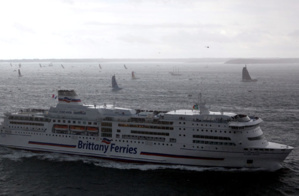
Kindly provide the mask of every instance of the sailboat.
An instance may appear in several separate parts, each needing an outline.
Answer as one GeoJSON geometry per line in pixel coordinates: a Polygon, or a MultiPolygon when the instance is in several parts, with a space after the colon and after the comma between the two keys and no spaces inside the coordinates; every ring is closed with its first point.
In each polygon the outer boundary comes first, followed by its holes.
{"type": "Polygon", "coordinates": [[[176,71],[174,68],[172,72],[168,72],[173,76],[181,76],[181,73],[180,75],[178,68],[176,71]]]}
{"type": "Polygon", "coordinates": [[[115,91],[123,89],[119,87],[116,81],[115,75],[113,75],[112,78],[112,90],[115,91]]]}
{"type": "Polygon", "coordinates": [[[126,65],[124,63],[124,68],[127,69],[126,65]]]}
{"type": "Polygon", "coordinates": [[[20,69],[18,69],[18,76],[21,77],[22,77],[22,75],[20,69]]]}
{"type": "Polygon", "coordinates": [[[64,70],[64,67],[61,63],[61,66],[64,70]]]}
{"type": "Polygon", "coordinates": [[[99,63],[99,69],[102,69],[101,65],[99,63]]]}
{"type": "Polygon", "coordinates": [[[132,78],[133,80],[138,79],[140,79],[135,76],[135,72],[133,71],[132,71],[132,78]]]}
{"type": "Polygon", "coordinates": [[[243,66],[242,75],[242,82],[255,82],[258,80],[256,79],[252,79],[247,69],[247,68],[246,64],[244,68],[243,66]]]}

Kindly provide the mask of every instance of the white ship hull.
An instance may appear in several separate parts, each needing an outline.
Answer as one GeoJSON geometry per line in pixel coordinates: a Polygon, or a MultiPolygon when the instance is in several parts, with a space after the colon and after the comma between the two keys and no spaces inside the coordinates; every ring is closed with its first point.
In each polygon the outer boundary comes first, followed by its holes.
{"type": "Polygon", "coordinates": [[[176,110],[167,112],[155,111],[140,111],[131,109],[115,107],[111,105],[93,106],[80,104],[81,100],[77,99],[75,91],[62,90],[59,95],[59,102],[56,107],[52,107],[48,110],[34,109],[20,111],[16,113],[6,113],[0,129],[0,146],[35,151],[60,153],[109,159],[125,161],[164,164],[189,165],[203,167],[255,168],[270,170],[277,170],[293,148],[286,145],[268,142],[265,138],[259,125],[262,121],[260,118],[239,114],[208,111],[202,104],[194,110],[176,110]]]}
{"type": "MultiPolygon", "coordinates": [[[[281,163],[291,151],[293,147],[287,147],[283,152],[279,149],[274,152],[265,151],[263,152],[256,151],[250,152],[244,152],[241,148],[240,150],[230,149],[216,151],[208,148],[205,150],[184,148],[173,146],[153,146],[152,142],[146,142],[144,144],[121,142],[117,141],[117,142],[112,141],[108,144],[104,143],[100,137],[80,136],[70,136],[66,138],[64,134],[52,134],[52,136],[36,135],[33,133],[27,132],[24,134],[20,134],[21,131],[11,131],[11,133],[0,133],[0,142],[2,146],[19,149],[42,152],[50,152],[67,154],[85,156],[123,161],[153,163],[162,164],[185,165],[205,167],[217,167],[240,168],[258,168],[268,170],[276,170],[282,167],[281,163]],[[251,160],[249,164],[247,160],[251,160]]],[[[269,143],[269,147],[273,149],[278,144],[269,143]]]]}

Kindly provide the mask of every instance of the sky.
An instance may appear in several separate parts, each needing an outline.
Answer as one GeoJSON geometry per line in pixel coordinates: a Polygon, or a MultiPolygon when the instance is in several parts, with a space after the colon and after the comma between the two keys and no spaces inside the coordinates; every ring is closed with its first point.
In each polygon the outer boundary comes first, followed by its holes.
{"type": "Polygon", "coordinates": [[[25,0],[0,0],[0,59],[28,59],[69,58],[297,58],[299,53],[299,0],[293,0],[25,0]]]}

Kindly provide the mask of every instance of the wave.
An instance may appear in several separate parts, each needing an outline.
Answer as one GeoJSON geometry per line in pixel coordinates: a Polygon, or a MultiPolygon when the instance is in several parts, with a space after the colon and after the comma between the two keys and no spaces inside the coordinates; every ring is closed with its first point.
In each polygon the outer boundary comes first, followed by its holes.
{"type": "Polygon", "coordinates": [[[74,155],[70,155],[55,153],[49,153],[39,152],[39,153],[28,151],[22,150],[18,150],[6,148],[0,148],[0,161],[6,159],[17,162],[32,158],[40,160],[50,161],[57,162],[81,162],[87,165],[93,165],[97,167],[124,170],[138,170],[142,171],[161,170],[181,170],[185,171],[206,172],[208,171],[213,172],[248,172],[267,171],[271,171],[266,169],[246,168],[234,168],[212,167],[200,167],[194,166],[172,165],[151,164],[143,163],[144,164],[138,163],[133,163],[121,162],[110,160],[100,159],[81,156],[74,155]]]}

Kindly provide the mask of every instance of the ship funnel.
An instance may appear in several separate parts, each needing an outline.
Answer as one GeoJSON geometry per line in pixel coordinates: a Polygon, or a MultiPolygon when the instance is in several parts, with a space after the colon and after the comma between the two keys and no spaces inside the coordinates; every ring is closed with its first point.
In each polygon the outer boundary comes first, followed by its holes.
{"type": "Polygon", "coordinates": [[[82,105],[82,103],[80,99],[78,97],[75,91],[73,90],[59,90],[58,93],[58,98],[59,104],[71,104],[82,105]]]}

